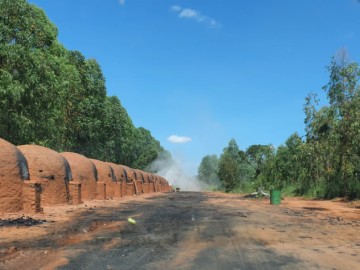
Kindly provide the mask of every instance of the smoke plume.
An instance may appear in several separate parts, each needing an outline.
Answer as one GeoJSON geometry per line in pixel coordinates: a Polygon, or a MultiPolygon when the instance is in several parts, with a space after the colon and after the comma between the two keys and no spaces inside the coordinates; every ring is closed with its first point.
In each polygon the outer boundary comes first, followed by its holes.
{"type": "Polygon", "coordinates": [[[207,188],[206,184],[198,180],[197,176],[191,176],[187,175],[180,161],[172,158],[170,154],[167,156],[161,156],[157,159],[149,166],[148,170],[153,172],[167,179],[172,186],[180,188],[180,190],[185,191],[205,191],[207,188]]]}

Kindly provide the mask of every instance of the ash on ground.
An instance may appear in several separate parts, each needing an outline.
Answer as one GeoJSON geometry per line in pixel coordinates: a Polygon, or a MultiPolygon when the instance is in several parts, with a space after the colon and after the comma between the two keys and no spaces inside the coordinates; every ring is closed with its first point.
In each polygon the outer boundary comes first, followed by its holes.
{"type": "Polygon", "coordinates": [[[44,220],[37,220],[30,217],[19,217],[21,218],[13,219],[3,219],[5,220],[0,219],[0,227],[9,227],[14,226],[18,227],[19,226],[24,227],[28,227],[45,223],[48,221],[44,220]]]}

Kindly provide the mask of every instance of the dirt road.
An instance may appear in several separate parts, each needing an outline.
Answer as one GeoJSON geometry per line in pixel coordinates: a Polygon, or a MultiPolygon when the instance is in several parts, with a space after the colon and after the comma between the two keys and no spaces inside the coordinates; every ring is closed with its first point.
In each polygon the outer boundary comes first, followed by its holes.
{"type": "Polygon", "coordinates": [[[26,228],[18,228],[0,227],[0,269],[167,269],[335,269],[360,269],[360,209],[350,208],[343,203],[324,201],[285,200],[280,206],[272,206],[266,201],[243,200],[241,196],[218,193],[179,192],[173,193],[147,195],[116,201],[95,201],[78,206],[66,206],[45,210],[47,214],[32,216],[36,218],[47,219],[46,223],[26,228]],[[137,221],[136,225],[126,222],[129,216],[137,221]]]}

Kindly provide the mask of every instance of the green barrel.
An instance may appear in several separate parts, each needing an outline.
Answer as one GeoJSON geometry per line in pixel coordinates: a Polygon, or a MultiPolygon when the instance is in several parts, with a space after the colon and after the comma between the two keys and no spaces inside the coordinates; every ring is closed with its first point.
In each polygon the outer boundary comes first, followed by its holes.
{"type": "Polygon", "coordinates": [[[281,202],[281,191],[277,190],[271,190],[270,193],[270,204],[275,205],[279,205],[281,202]]]}

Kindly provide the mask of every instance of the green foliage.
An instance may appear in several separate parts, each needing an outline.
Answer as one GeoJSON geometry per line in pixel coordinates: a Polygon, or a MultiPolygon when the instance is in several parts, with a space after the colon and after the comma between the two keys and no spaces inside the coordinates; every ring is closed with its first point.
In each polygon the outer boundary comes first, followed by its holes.
{"type": "Polygon", "coordinates": [[[281,194],[283,197],[288,196],[286,197],[290,196],[294,196],[298,195],[298,189],[299,189],[297,185],[293,185],[289,184],[290,185],[287,185],[283,188],[281,190],[281,194]]]}
{"type": "Polygon", "coordinates": [[[218,165],[219,161],[217,156],[215,155],[206,155],[202,160],[198,169],[198,176],[199,180],[209,185],[219,186],[218,169],[218,165]]]}
{"type": "Polygon", "coordinates": [[[240,151],[238,146],[235,140],[231,139],[227,147],[223,151],[222,155],[220,157],[219,163],[218,176],[222,184],[227,192],[230,191],[239,186],[244,182],[249,181],[253,178],[254,170],[251,166],[249,166],[248,162],[244,160],[244,152],[240,151]]]}
{"type": "Polygon", "coordinates": [[[97,61],[93,59],[86,59],[79,51],[68,51],[57,41],[57,28],[51,23],[42,10],[24,0],[0,0],[0,137],[5,139],[17,145],[33,143],[49,147],[59,151],[71,151],[83,154],[89,157],[123,164],[136,168],[143,168],[156,159],[158,155],[164,151],[159,142],[152,137],[149,131],[143,128],[136,128],[117,97],[106,97],[105,79],[97,61]]]}
{"type": "Polygon", "coordinates": [[[245,159],[248,163],[255,171],[254,179],[257,179],[260,174],[261,174],[268,159],[274,155],[274,147],[271,145],[251,145],[245,152],[246,156],[244,156],[244,161],[245,159]]]}
{"type": "Polygon", "coordinates": [[[296,133],[292,134],[283,145],[279,146],[276,150],[270,145],[252,145],[245,152],[238,149],[235,140],[231,140],[228,147],[224,149],[219,161],[218,175],[227,192],[253,192],[259,187],[263,187],[268,190],[273,189],[282,189],[284,195],[300,195],[315,198],[323,198],[346,197],[350,199],[360,198],[360,66],[356,63],[348,63],[342,54],[333,58],[328,68],[330,76],[329,83],[323,88],[327,94],[329,104],[318,109],[318,100],[316,95],[309,95],[306,99],[304,109],[305,115],[306,135],[304,140],[296,133]]]}
{"type": "Polygon", "coordinates": [[[134,148],[132,152],[134,155],[134,160],[132,164],[133,168],[143,169],[149,164],[156,159],[160,153],[164,151],[159,142],[152,137],[151,132],[146,129],[141,127],[136,129],[135,138],[135,142],[134,148]]]}
{"type": "Polygon", "coordinates": [[[236,142],[233,138],[229,143],[228,147],[224,149],[219,161],[219,171],[218,169],[219,178],[225,188],[226,191],[230,191],[236,187],[237,187],[240,181],[240,168],[241,158],[239,154],[239,149],[236,142]]]}
{"type": "Polygon", "coordinates": [[[0,0],[0,43],[7,45],[20,45],[28,49],[45,49],[51,46],[56,39],[57,35],[57,29],[48,19],[43,11],[33,5],[28,4],[26,0],[0,0]]]}
{"type": "Polygon", "coordinates": [[[360,197],[359,183],[360,149],[360,100],[359,96],[360,90],[359,84],[360,70],[357,63],[347,63],[342,54],[340,57],[334,58],[328,68],[330,76],[329,83],[324,87],[330,104],[317,110],[317,98],[313,94],[307,97],[305,106],[306,142],[302,141],[298,135],[292,135],[287,141],[284,146],[280,146],[277,150],[275,159],[269,164],[268,177],[264,180],[284,188],[294,187],[294,194],[317,198],[332,198],[340,196],[351,199],[360,197]],[[271,181],[271,177],[276,180],[271,181]]]}
{"type": "Polygon", "coordinates": [[[64,104],[66,128],[64,139],[66,149],[83,154],[89,157],[100,157],[104,151],[104,139],[106,135],[104,131],[104,124],[106,116],[105,109],[106,96],[105,81],[100,67],[94,59],[86,60],[80,52],[72,51],[67,53],[67,65],[64,69],[64,77],[73,80],[68,80],[66,85],[67,91],[64,92],[64,104]]]}
{"type": "Polygon", "coordinates": [[[2,106],[0,110],[2,123],[0,132],[0,136],[17,144],[32,142],[44,145],[56,146],[58,138],[62,131],[61,126],[62,115],[61,110],[60,80],[56,75],[60,58],[49,53],[50,48],[56,43],[57,29],[46,17],[43,11],[25,1],[17,0],[13,1],[7,0],[0,0],[0,60],[1,92],[2,106]]]}

